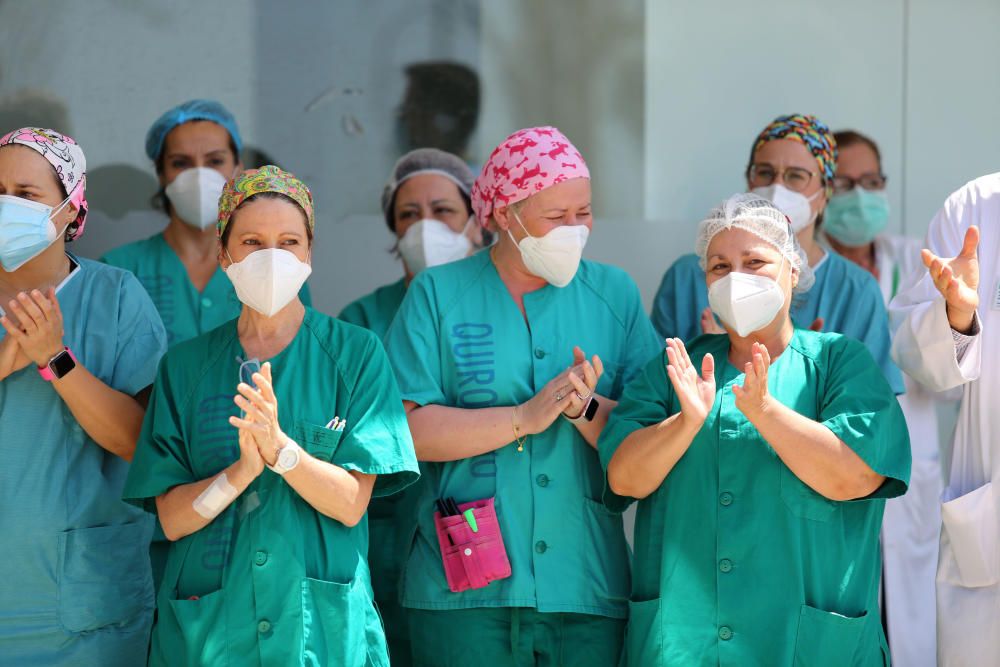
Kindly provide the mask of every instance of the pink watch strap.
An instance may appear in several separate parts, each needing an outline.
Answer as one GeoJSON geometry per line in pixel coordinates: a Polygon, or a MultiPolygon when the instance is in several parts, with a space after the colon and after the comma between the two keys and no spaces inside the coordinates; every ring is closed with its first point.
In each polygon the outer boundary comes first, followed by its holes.
{"type": "MultiPolygon", "coordinates": [[[[57,379],[48,364],[45,366],[41,366],[37,367],[39,373],[44,380],[50,382],[57,379]]],[[[68,347],[64,347],[64,351],[69,354],[70,357],[76,364],[77,360],[73,352],[68,347]]],[[[50,365],[52,360],[49,361],[50,365]]]]}

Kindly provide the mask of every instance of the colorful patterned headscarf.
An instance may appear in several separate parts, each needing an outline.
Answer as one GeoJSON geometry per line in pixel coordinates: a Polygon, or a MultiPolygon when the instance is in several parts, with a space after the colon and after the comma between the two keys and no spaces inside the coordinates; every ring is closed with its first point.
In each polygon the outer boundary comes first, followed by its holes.
{"type": "Polygon", "coordinates": [[[751,164],[758,149],[766,142],[778,139],[788,139],[800,142],[806,146],[817,161],[826,186],[828,197],[832,190],[832,183],[835,173],[838,152],[835,139],[829,127],[812,115],[795,114],[778,117],[758,135],[752,150],[750,160],[751,164]]]}
{"type": "Polygon", "coordinates": [[[544,189],[573,178],[590,178],[589,170],[581,154],[559,130],[553,127],[537,127],[520,130],[506,138],[493,152],[473,185],[471,197],[472,207],[479,223],[485,227],[491,218],[495,207],[509,205],[525,199],[544,189]]]}
{"type": "Polygon", "coordinates": [[[281,194],[298,204],[305,214],[310,232],[314,230],[314,221],[313,198],[307,186],[292,174],[272,165],[267,165],[257,169],[246,170],[227,183],[219,200],[219,214],[217,226],[217,232],[220,239],[236,209],[247,199],[254,195],[269,192],[281,194]]]}
{"type": "Polygon", "coordinates": [[[242,147],[242,141],[236,121],[232,114],[219,102],[206,99],[194,99],[173,107],[161,115],[152,125],[146,134],[145,147],[147,156],[155,162],[162,152],[166,137],[175,127],[184,123],[198,120],[214,122],[226,129],[232,139],[237,151],[237,161],[242,147]]]}
{"type": "Polygon", "coordinates": [[[0,146],[15,144],[26,146],[41,154],[53,167],[72,204],[78,207],[78,215],[74,223],[75,227],[69,233],[68,240],[72,241],[82,235],[88,208],[88,204],[85,197],[86,179],[86,161],[82,149],[72,138],[50,129],[26,127],[11,132],[0,138],[0,146]]]}

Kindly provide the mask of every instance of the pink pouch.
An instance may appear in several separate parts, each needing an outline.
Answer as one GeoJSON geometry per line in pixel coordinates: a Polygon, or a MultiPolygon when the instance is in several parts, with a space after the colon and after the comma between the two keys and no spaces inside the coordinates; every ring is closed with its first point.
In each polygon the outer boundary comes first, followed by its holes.
{"type": "Polygon", "coordinates": [[[442,556],[445,573],[450,590],[457,593],[469,589],[483,588],[493,581],[511,576],[511,568],[497,519],[493,498],[458,505],[461,514],[453,516],[442,516],[439,512],[435,512],[434,520],[442,556]],[[463,513],[471,508],[478,531],[473,530],[463,513]]]}

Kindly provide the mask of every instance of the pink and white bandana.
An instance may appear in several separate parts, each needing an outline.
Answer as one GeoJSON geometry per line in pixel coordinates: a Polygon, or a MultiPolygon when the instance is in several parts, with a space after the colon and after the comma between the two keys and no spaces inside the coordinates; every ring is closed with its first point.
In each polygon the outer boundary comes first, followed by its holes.
{"type": "Polygon", "coordinates": [[[76,228],[68,240],[77,239],[83,232],[88,206],[85,196],[86,178],[86,162],[82,149],[72,138],[50,129],[26,127],[8,133],[0,139],[0,146],[15,144],[26,146],[38,152],[51,164],[69,197],[70,202],[78,207],[79,213],[76,222],[76,228]]]}
{"type": "Polygon", "coordinates": [[[520,130],[509,136],[493,152],[473,185],[471,196],[472,207],[479,223],[484,226],[489,222],[495,208],[509,205],[525,199],[544,189],[573,178],[590,178],[589,170],[581,154],[556,127],[537,127],[520,130]]]}

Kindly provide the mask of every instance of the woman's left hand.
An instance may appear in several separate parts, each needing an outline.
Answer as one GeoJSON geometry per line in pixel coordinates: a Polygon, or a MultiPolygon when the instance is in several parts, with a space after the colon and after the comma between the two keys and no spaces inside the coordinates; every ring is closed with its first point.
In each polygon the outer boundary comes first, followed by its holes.
{"type": "Polygon", "coordinates": [[[752,361],[745,364],[745,380],[743,386],[733,385],[736,407],[753,423],[757,418],[766,413],[772,400],[768,390],[768,373],[771,361],[767,347],[760,343],[754,343],[751,351],[752,361]]]}
{"type": "Polygon", "coordinates": [[[7,315],[0,318],[0,322],[9,335],[15,340],[23,351],[24,355],[39,367],[46,366],[50,360],[64,349],[63,338],[63,319],[54,288],[49,288],[47,295],[36,289],[30,292],[22,292],[8,303],[7,315]],[[16,317],[16,323],[10,316],[16,317]]]}
{"type": "Polygon", "coordinates": [[[578,345],[574,350],[574,362],[572,367],[567,370],[568,379],[573,388],[570,394],[570,400],[563,412],[566,417],[573,419],[577,419],[582,416],[590,398],[594,395],[598,383],[603,373],[603,364],[599,356],[595,355],[589,362],[583,350],[578,345]]]}
{"type": "Polygon", "coordinates": [[[229,422],[242,430],[248,431],[253,438],[264,461],[271,466],[275,465],[279,450],[284,447],[287,437],[278,424],[278,407],[273,385],[270,362],[266,362],[252,378],[256,385],[256,389],[242,382],[237,387],[239,394],[233,399],[245,414],[245,418],[231,417],[229,422]]]}

